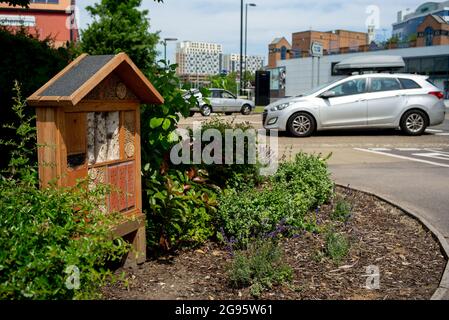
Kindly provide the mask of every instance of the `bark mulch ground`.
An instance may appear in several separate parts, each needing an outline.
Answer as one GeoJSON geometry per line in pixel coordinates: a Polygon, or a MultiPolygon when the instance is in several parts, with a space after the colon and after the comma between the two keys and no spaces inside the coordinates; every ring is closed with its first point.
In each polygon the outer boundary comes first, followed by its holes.
{"type": "MultiPolygon", "coordinates": [[[[324,299],[374,300],[379,299],[429,299],[437,288],[445,267],[446,261],[436,240],[421,224],[398,209],[370,195],[338,188],[336,193],[348,200],[352,205],[352,215],[346,223],[338,223],[335,228],[349,239],[351,247],[348,255],[338,265],[325,255],[325,236],[321,234],[305,234],[297,238],[285,239],[281,241],[287,262],[294,270],[293,281],[289,284],[274,287],[262,294],[261,299],[275,300],[324,299]],[[379,267],[380,289],[366,289],[368,273],[366,269],[371,266],[379,267]]],[[[226,300],[253,299],[248,289],[235,289],[230,286],[227,279],[227,271],[232,258],[225,248],[214,243],[208,243],[199,249],[181,251],[173,256],[169,256],[150,261],[134,269],[118,269],[117,274],[126,273],[126,280],[103,288],[104,299],[164,299],[226,300]]],[[[323,206],[318,215],[323,224],[329,223],[330,219],[331,206],[323,206]]]]}

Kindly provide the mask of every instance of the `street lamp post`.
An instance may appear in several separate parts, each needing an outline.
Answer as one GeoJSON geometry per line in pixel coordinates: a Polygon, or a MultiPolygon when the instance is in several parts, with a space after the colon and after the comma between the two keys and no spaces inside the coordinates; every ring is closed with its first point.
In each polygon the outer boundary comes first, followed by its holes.
{"type": "MultiPolygon", "coordinates": [[[[247,71],[247,43],[248,25],[248,7],[256,7],[257,5],[253,3],[247,3],[245,7],[246,12],[245,13],[245,50],[244,52],[245,68],[243,76],[246,75],[247,71]]],[[[246,84],[244,81],[244,85],[243,89],[246,89],[246,84]]],[[[241,59],[240,64],[242,64],[242,60],[241,59]]]]}
{"type": "Polygon", "coordinates": [[[241,0],[241,12],[240,31],[240,58],[239,75],[240,77],[239,82],[240,86],[239,93],[241,94],[242,83],[243,73],[242,67],[243,55],[243,12],[244,8],[243,4],[244,2],[245,1],[241,0]]]}
{"type": "Polygon", "coordinates": [[[175,38],[164,38],[164,41],[163,39],[162,43],[164,46],[164,60],[167,65],[167,42],[170,41],[176,41],[179,39],[175,38]]]}

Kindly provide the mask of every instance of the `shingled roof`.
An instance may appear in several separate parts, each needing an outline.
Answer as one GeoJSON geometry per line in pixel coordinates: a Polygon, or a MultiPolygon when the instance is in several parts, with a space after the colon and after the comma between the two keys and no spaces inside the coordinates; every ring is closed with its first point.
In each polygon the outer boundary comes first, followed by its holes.
{"type": "Polygon", "coordinates": [[[81,55],[42,87],[29,97],[27,101],[30,106],[47,106],[52,105],[56,106],[69,105],[75,106],[102,81],[109,75],[114,72],[118,75],[128,88],[140,99],[142,103],[155,104],[162,104],[164,99],[132,61],[124,52],[116,55],[96,55],[90,56],[86,54],[81,55]]]}

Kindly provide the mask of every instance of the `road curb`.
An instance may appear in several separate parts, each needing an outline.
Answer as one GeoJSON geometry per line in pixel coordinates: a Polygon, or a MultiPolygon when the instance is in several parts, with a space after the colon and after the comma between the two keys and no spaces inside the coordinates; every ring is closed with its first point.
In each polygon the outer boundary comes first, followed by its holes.
{"type": "MultiPolygon", "coordinates": [[[[412,211],[401,206],[393,201],[369,191],[358,188],[354,188],[346,185],[336,184],[336,186],[360,192],[377,198],[380,200],[385,202],[402,211],[412,218],[416,220],[422,224],[426,229],[432,233],[434,237],[439,243],[441,249],[445,256],[446,260],[449,260],[449,244],[448,242],[441,232],[439,231],[429,222],[420,214],[412,211]]],[[[439,286],[432,296],[430,300],[449,300],[449,261],[446,263],[446,267],[441,279],[439,286]]]]}

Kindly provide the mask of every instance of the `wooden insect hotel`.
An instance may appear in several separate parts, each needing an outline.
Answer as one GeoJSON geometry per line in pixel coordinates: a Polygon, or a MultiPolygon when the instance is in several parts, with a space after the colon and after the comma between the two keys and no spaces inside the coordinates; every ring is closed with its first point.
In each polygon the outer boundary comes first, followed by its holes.
{"type": "Polygon", "coordinates": [[[134,249],[129,259],[138,263],[144,262],[146,258],[145,219],[142,213],[141,184],[140,115],[140,104],[163,104],[163,98],[126,54],[122,53],[117,55],[80,56],[35,93],[27,99],[29,105],[36,108],[37,124],[39,175],[42,187],[47,187],[51,182],[59,186],[74,186],[79,179],[88,179],[91,184],[100,183],[112,185],[113,190],[105,201],[104,211],[109,212],[119,212],[127,217],[126,222],[116,227],[115,236],[128,238],[132,242],[134,249]]]}

